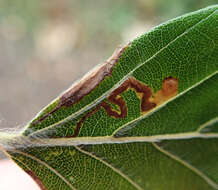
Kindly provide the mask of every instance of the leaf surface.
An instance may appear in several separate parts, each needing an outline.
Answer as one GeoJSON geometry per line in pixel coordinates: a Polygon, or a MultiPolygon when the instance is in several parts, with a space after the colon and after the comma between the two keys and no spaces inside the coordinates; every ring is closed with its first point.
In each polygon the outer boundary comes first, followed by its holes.
{"type": "Polygon", "coordinates": [[[207,190],[218,189],[218,62],[218,6],[213,6],[179,17],[157,27],[118,50],[103,64],[97,67],[78,82],[73,85],[39,113],[25,128],[20,134],[12,135],[0,134],[0,144],[15,162],[23,168],[38,184],[44,190],[73,190],[101,189],[130,190],[167,190],[196,190],[202,189],[207,190]]]}

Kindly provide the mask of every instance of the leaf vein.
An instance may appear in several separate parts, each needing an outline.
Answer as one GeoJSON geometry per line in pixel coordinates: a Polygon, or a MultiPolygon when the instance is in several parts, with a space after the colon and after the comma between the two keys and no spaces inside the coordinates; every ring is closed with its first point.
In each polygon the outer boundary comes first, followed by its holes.
{"type": "Polygon", "coordinates": [[[197,168],[193,166],[187,162],[181,159],[177,156],[161,148],[157,143],[153,142],[152,144],[157,150],[166,155],[172,159],[178,162],[184,166],[192,171],[199,176],[204,180],[211,186],[216,189],[218,189],[218,184],[217,184],[211,179],[197,168]]]}
{"type": "Polygon", "coordinates": [[[110,168],[115,172],[126,180],[134,187],[138,190],[143,190],[143,188],[142,188],[137,184],[133,181],[126,175],[119,170],[108,163],[95,155],[82,149],[77,146],[74,147],[80,152],[99,161],[105,165],[106,166],[110,168]]]}
{"type": "Polygon", "coordinates": [[[76,188],[72,186],[70,182],[63,176],[53,168],[46,163],[35,156],[33,156],[27,153],[25,153],[19,150],[12,150],[12,152],[19,154],[20,154],[29,158],[37,162],[46,167],[52,172],[56,175],[62,180],[73,190],[77,190],[76,188]]]}

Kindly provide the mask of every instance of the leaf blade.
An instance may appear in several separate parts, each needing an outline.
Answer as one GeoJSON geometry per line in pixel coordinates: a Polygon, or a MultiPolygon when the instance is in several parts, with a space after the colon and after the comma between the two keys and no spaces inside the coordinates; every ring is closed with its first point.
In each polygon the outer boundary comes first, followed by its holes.
{"type": "Polygon", "coordinates": [[[6,135],[0,134],[0,144],[4,145],[7,152],[39,185],[43,189],[140,189],[206,189],[218,189],[218,171],[216,147],[218,135],[217,131],[218,99],[218,92],[216,88],[218,81],[218,37],[217,33],[218,17],[217,5],[177,18],[157,27],[150,32],[135,40],[114,54],[108,61],[72,87],[55,100],[34,118],[21,133],[10,137],[6,135]],[[207,157],[212,157],[209,164],[205,161],[207,157]],[[206,151],[201,149],[210,146],[210,150],[206,151]]]}

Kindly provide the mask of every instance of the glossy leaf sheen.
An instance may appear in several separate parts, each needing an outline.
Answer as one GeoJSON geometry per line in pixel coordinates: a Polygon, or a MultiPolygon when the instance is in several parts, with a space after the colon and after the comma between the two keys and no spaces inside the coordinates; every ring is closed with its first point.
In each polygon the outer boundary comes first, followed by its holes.
{"type": "Polygon", "coordinates": [[[218,189],[218,59],[218,6],[212,6],[207,8],[185,15],[165,23],[136,39],[114,54],[111,58],[65,92],[39,113],[26,127],[21,134],[10,137],[4,137],[3,144],[11,158],[27,172],[39,185],[41,189],[52,190],[99,190],[137,190],[207,190],[218,189]]]}

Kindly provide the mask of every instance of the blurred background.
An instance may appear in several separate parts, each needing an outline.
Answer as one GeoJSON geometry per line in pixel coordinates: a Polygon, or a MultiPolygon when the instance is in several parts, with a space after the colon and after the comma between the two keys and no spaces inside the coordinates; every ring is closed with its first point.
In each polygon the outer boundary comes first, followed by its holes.
{"type": "Polygon", "coordinates": [[[51,101],[65,89],[69,87],[74,81],[82,76],[89,70],[97,64],[104,62],[113,52],[115,48],[119,45],[125,44],[143,33],[148,31],[153,27],[167,20],[183,14],[189,12],[217,3],[217,0],[128,0],[110,0],[106,1],[98,0],[36,0],[0,0],[0,130],[6,128],[16,129],[24,126],[26,122],[33,118],[36,113],[51,101]]]}

